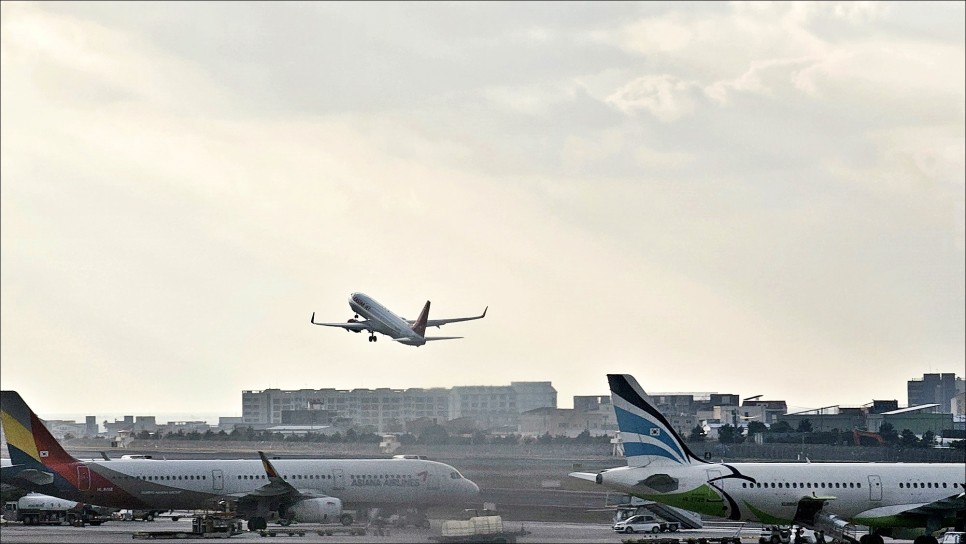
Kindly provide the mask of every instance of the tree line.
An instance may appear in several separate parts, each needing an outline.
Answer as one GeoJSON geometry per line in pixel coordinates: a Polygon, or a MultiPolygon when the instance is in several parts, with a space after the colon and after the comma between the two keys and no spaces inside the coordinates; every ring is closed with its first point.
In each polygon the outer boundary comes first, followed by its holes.
{"type": "MultiPolygon", "coordinates": [[[[854,445],[853,431],[834,429],[827,431],[814,431],[811,422],[807,419],[802,419],[794,430],[787,421],[780,421],[769,427],[760,422],[754,421],[748,424],[746,434],[741,426],[737,427],[730,424],[723,425],[718,430],[718,440],[722,443],[742,443],[755,434],[763,433],[765,442],[774,443],[795,443],[841,445],[854,445]]],[[[877,433],[886,447],[925,448],[936,446],[938,442],[935,432],[927,431],[920,437],[907,428],[899,432],[888,422],[884,422],[877,433]]],[[[689,435],[689,441],[702,441],[708,439],[701,426],[696,426],[689,435]]],[[[966,448],[966,441],[958,440],[951,443],[950,447],[961,449],[966,448]]],[[[876,440],[861,441],[861,445],[880,445],[876,440]]]]}
{"type": "MultiPolygon", "coordinates": [[[[144,430],[133,435],[138,440],[176,440],[199,441],[259,441],[319,443],[347,443],[360,444],[381,442],[382,436],[371,431],[358,431],[353,428],[329,434],[308,432],[303,434],[285,434],[268,430],[256,430],[251,426],[246,427],[236,427],[232,432],[208,430],[204,432],[179,430],[163,433],[144,430]]],[[[440,424],[432,424],[417,431],[404,433],[397,436],[401,445],[462,445],[485,444],[507,445],[526,444],[578,444],[609,443],[610,438],[606,435],[594,436],[586,429],[575,437],[557,435],[552,437],[549,433],[536,437],[518,434],[494,435],[478,430],[460,433],[452,433],[440,424]]],[[[74,437],[66,435],[67,440],[74,437]]]]}

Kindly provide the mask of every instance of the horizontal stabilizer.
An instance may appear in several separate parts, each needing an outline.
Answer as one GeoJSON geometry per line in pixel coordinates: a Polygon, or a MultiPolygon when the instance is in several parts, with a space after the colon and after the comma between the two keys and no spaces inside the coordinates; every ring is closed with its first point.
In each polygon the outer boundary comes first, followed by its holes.
{"type": "Polygon", "coordinates": [[[407,337],[400,337],[398,338],[392,338],[393,341],[409,345],[419,345],[426,341],[442,340],[459,339],[464,337],[426,337],[419,339],[415,340],[411,338],[407,337]]]}
{"type": "Polygon", "coordinates": [[[573,472],[568,474],[571,477],[587,480],[589,481],[596,482],[598,475],[597,473],[573,472]]]}

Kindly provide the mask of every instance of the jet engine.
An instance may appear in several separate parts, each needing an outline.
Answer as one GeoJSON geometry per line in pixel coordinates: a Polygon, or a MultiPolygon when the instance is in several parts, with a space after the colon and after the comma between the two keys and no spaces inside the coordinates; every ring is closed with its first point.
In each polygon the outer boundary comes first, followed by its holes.
{"type": "MultiPolygon", "coordinates": [[[[346,321],[349,323],[357,323],[361,322],[357,319],[351,318],[346,321]]],[[[356,329],[346,329],[347,331],[351,330],[352,332],[359,333],[363,331],[356,329]]]]}
{"type": "Polygon", "coordinates": [[[300,501],[287,508],[284,517],[303,523],[317,523],[334,522],[338,521],[342,512],[342,503],[340,499],[332,497],[326,497],[324,498],[308,499],[300,501]]]}

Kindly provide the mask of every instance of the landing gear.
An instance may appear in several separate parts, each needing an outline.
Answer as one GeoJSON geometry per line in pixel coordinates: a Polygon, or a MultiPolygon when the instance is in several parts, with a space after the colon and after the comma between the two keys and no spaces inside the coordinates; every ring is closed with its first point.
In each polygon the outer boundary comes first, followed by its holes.
{"type": "Polygon", "coordinates": [[[369,336],[368,341],[371,342],[376,342],[377,340],[377,336],[376,338],[375,334],[373,334],[369,336]]]}
{"type": "Polygon", "coordinates": [[[251,531],[263,530],[267,528],[267,520],[263,517],[257,516],[249,519],[247,523],[247,528],[251,531]]]}

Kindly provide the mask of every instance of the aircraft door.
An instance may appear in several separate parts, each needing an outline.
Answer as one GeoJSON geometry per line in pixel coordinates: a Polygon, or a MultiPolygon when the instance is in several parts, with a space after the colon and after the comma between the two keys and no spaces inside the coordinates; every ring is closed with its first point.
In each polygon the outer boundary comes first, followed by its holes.
{"type": "Polygon", "coordinates": [[[214,490],[224,490],[224,476],[222,470],[212,470],[212,484],[214,490]]]}
{"type": "Polygon", "coordinates": [[[345,489],[345,475],[343,469],[332,469],[333,485],[333,490],[340,490],[345,489]]]}
{"type": "Polygon", "coordinates": [[[870,501],[882,501],[882,491],[881,480],[878,475],[869,475],[868,477],[870,497],[870,501]]]}
{"type": "Polygon", "coordinates": [[[77,479],[78,483],[77,486],[79,491],[90,491],[90,486],[91,480],[89,468],[85,465],[77,465],[77,479]]]}

